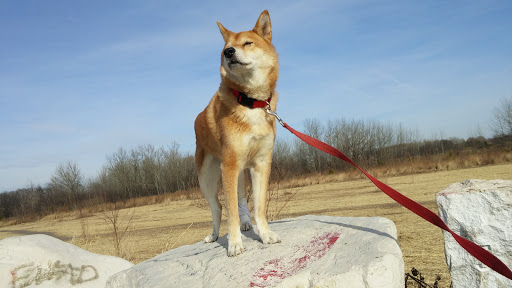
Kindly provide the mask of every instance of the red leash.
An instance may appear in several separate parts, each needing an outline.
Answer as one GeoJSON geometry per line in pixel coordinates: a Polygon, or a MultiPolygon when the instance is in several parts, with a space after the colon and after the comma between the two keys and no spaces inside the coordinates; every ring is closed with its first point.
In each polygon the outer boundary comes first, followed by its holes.
{"type": "Polygon", "coordinates": [[[277,114],[267,106],[264,111],[276,118],[282,126],[307,144],[315,148],[327,153],[344,161],[359,169],[363,173],[383,192],[400,204],[432,224],[450,233],[459,244],[468,252],[477,259],[490,268],[495,271],[511,280],[512,280],[512,272],[504,263],[491,253],[474,243],[460,236],[451,230],[442,220],[438,215],[383,183],[362,169],[343,153],[331,146],[321,141],[297,131],[281,120],[277,114]]]}

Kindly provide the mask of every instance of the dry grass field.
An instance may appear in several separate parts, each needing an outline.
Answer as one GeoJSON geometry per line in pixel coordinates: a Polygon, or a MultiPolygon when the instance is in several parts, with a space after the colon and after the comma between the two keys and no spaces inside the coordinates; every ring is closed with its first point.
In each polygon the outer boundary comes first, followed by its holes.
{"type": "MultiPolygon", "coordinates": [[[[382,193],[368,179],[344,180],[335,181],[331,178],[303,187],[274,190],[269,211],[273,219],[293,217],[310,214],[339,216],[362,217],[382,216],[394,221],[398,229],[399,241],[404,257],[406,270],[416,267],[423,274],[429,284],[433,283],[436,275],[441,275],[440,287],[449,287],[450,279],[444,257],[443,237],[440,229],[433,226],[399,205],[382,193]]],[[[201,241],[211,230],[210,213],[205,200],[199,198],[170,201],[120,210],[117,219],[122,230],[129,223],[128,231],[121,243],[121,256],[135,263],[143,261],[172,248],[201,241]]],[[[112,219],[112,215],[107,213],[91,213],[88,217],[77,219],[76,213],[62,214],[45,216],[40,221],[12,225],[0,222],[0,239],[12,236],[39,233],[45,233],[74,244],[90,251],[103,254],[116,254],[110,229],[105,220],[112,219]]],[[[379,179],[409,197],[437,213],[435,194],[450,184],[468,179],[512,179],[512,163],[473,168],[389,177],[380,175],[379,179]]],[[[224,222],[221,228],[221,235],[227,232],[224,222]]]]}

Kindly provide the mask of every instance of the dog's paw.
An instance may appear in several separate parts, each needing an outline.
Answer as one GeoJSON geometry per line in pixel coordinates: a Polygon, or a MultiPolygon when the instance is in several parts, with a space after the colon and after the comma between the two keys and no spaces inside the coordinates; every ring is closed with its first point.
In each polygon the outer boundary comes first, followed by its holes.
{"type": "Polygon", "coordinates": [[[250,219],[250,215],[244,214],[239,216],[242,223],[241,226],[241,230],[243,231],[247,231],[252,229],[252,224],[250,219]]]}
{"type": "Polygon", "coordinates": [[[213,234],[209,234],[211,235],[206,236],[203,241],[206,243],[210,243],[215,242],[218,238],[218,236],[213,234]]]}
{"type": "Polygon", "coordinates": [[[243,253],[244,252],[244,248],[241,239],[238,241],[229,241],[228,246],[228,256],[231,257],[239,255],[243,253]]]}
{"type": "Polygon", "coordinates": [[[269,231],[265,233],[261,233],[260,236],[261,239],[264,244],[270,244],[281,243],[281,239],[280,238],[276,233],[272,231],[269,231]]]}
{"type": "Polygon", "coordinates": [[[242,231],[247,231],[252,229],[252,223],[250,222],[244,222],[246,223],[242,223],[241,228],[242,231]]]}
{"type": "Polygon", "coordinates": [[[244,223],[242,223],[241,227],[242,231],[247,231],[252,229],[252,223],[248,222],[244,223]]]}

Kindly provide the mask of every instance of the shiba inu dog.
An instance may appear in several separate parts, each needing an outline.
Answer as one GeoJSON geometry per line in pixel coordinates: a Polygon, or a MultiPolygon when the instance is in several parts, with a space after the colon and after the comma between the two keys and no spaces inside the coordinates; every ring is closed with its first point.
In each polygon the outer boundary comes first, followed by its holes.
{"type": "Polygon", "coordinates": [[[221,80],[220,87],[207,106],[197,117],[195,121],[196,145],[195,161],[201,190],[210,205],[213,223],[212,235],[205,236],[204,242],[214,242],[218,239],[222,207],[217,196],[217,186],[220,178],[224,190],[228,220],[228,256],[235,256],[244,252],[240,229],[249,230],[252,226],[245,196],[244,170],[248,169],[251,175],[254,207],[254,217],[257,227],[257,232],[263,243],[268,244],[281,242],[279,236],[270,230],[266,218],[266,198],[272,159],[272,153],[276,132],[275,118],[262,109],[268,105],[275,112],[278,98],[275,88],[278,77],[278,56],[272,43],[271,21],[267,9],[261,13],[253,30],[236,33],[226,29],[221,23],[217,23],[225,43],[221,56],[221,64],[220,68],[221,80]]]}

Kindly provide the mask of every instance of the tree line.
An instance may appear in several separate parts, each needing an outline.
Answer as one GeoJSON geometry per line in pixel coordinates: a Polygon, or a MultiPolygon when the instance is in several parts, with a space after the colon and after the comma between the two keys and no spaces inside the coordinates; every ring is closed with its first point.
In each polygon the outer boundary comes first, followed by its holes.
{"type": "MultiPolygon", "coordinates": [[[[112,203],[138,197],[173,193],[180,190],[185,191],[198,186],[193,154],[181,152],[176,142],[167,147],[155,147],[151,145],[145,145],[129,150],[120,148],[106,158],[106,163],[95,179],[85,179],[76,163],[68,162],[60,164],[53,173],[50,182],[45,185],[30,185],[30,187],[0,194],[0,219],[14,217],[21,219],[29,217],[35,218],[61,211],[76,210],[81,212],[84,207],[104,203],[112,203]]],[[[378,167],[400,159],[440,154],[461,149],[480,149],[488,146],[488,139],[478,136],[467,139],[454,138],[422,139],[416,129],[405,128],[402,124],[397,125],[375,121],[337,119],[323,123],[316,119],[306,119],[304,127],[304,132],[331,145],[344,153],[364,168],[378,167]]],[[[271,181],[279,181],[312,173],[328,173],[341,172],[351,168],[347,164],[309,146],[298,139],[286,140],[278,138],[274,146],[271,181]]],[[[496,139],[506,139],[512,135],[503,135],[496,139]]]]}
{"type": "MultiPolygon", "coordinates": [[[[417,129],[406,128],[402,124],[396,125],[374,121],[337,119],[331,120],[324,124],[315,119],[307,119],[303,128],[305,133],[326,143],[341,151],[360,166],[365,169],[385,165],[397,160],[406,158],[427,156],[440,154],[446,151],[468,148],[484,148],[489,144],[484,136],[477,136],[466,139],[457,138],[441,139],[443,138],[424,140],[417,129]]],[[[295,137],[292,141],[277,140],[274,147],[272,175],[287,178],[312,173],[326,173],[342,172],[352,167],[348,164],[310,146],[295,137]]]]}
{"type": "Polygon", "coordinates": [[[121,148],[107,157],[107,162],[101,170],[95,179],[85,179],[76,163],[68,162],[58,165],[51,177],[50,183],[44,186],[36,185],[10,192],[0,193],[0,219],[14,217],[22,219],[29,217],[40,217],[60,211],[78,210],[81,214],[83,208],[92,205],[106,203],[112,203],[138,197],[156,195],[175,192],[179,190],[187,190],[198,185],[193,156],[179,151],[179,145],[174,143],[167,147],[156,148],[151,145],[145,145],[129,150],[121,148]]]}

